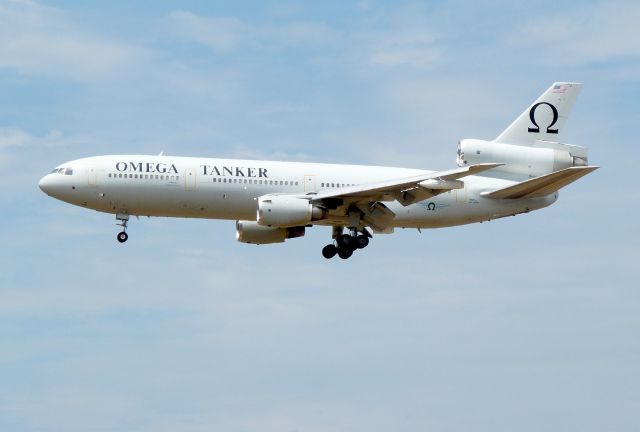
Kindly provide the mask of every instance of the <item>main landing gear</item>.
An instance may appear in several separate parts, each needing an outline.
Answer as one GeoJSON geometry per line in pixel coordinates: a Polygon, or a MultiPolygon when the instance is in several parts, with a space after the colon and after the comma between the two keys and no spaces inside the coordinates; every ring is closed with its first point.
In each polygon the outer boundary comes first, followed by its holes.
{"type": "Polygon", "coordinates": [[[128,227],[129,215],[127,214],[116,214],[116,219],[120,222],[116,224],[122,227],[122,231],[117,234],[117,238],[118,242],[123,243],[127,241],[128,239],[128,234],[126,233],[127,225],[128,227]]]}
{"type": "Polygon", "coordinates": [[[350,234],[342,234],[340,231],[335,237],[335,244],[326,245],[322,250],[322,254],[326,259],[330,259],[337,255],[342,259],[347,259],[352,256],[353,252],[358,249],[362,249],[368,246],[371,235],[365,230],[360,234],[354,229],[352,229],[350,234]]]}

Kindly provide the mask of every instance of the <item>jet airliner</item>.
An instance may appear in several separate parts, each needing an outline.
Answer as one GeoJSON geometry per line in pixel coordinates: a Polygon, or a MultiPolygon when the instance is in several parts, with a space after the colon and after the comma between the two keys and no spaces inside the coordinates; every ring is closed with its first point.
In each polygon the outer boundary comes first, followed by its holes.
{"type": "Polygon", "coordinates": [[[332,242],[321,250],[325,258],[348,258],[357,250],[368,246],[373,233],[391,233],[396,228],[438,228],[486,221],[528,212],[549,206],[558,199],[558,190],[599,167],[588,165],[587,148],[558,142],[558,135],[582,86],[578,83],[556,82],[493,140],[465,139],[458,143],[457,168],[441,171],[372,166],[185,157],[141,155],[114,155],[83,158],[61,164],[40,180],[39,187],[48,195],[71,204],[114,215],[121,229],[116,239],[123,244],[128,238],[127,228],[130,216],[200,218],[236,220],[236,237],[239,242],[257,244],[280,243],[290,239],[304,236],[306,229],[315,225],[332,227],[332,242]]]}

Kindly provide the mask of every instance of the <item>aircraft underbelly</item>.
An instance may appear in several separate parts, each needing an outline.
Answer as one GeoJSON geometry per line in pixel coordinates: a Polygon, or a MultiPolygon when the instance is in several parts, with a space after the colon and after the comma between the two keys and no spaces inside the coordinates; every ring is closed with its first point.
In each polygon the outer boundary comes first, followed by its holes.
{"type": "Polygon", "coordinates": [[[555,198],[549,197],[519,200],[496,200],[486,199],[474,194],[464,200],[460,200],[453,194],[446,194],[405,207],[396,202],[387,205],[396,215],[392,223],[394,227],[429,228],[447,227],[485,221],[527,212],[545,207],[553,203],[555,198]]]}
{"type": "Polygon", "coordinates": [[[134,215],[168,217],[187,217],[221,219],[256,219],[256,201],[245,193],[238,193],[217,191],[212,188],[201,188],[197,190],[186,190],[177,185],[168,185],[160,188],[147,188],[142,192],[136,188],[119,188],[104,192],[104,197],[94,201],[90,207],[100,211],[105,211],[113,213],[125,213],[134,215]]]}

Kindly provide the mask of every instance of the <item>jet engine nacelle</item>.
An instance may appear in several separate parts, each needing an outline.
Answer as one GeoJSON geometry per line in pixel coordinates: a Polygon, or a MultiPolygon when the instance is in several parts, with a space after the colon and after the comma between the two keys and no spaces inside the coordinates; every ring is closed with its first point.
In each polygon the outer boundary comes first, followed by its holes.
{"type": "Polygon", "coordinates": [[[305,235],[305,227],[301,226],[288,228],[275,228],[263,226],[254,221],[236,221],[236,239],[240,242],[254,244],[262,244],[281,243],[290,238],[301,237],[305,235]]]}
{"type": "Polygon", "coordinates": [[[308,199],[294,197],[287,195],[269,195],[258,198],[257,223],[262,226],[283,228],[307,225],[310,221],[321,219],[325,214],[324,209],[312,205],[308,199]]]}
{"type": "Polygon", "coordinates": [[[583,166],[587,165],[586,149],[582,147],[543,141],[537,141],[535,146],[526,146],[505,144],[496,142],[471,139],[461,140],[458,146],[458,157],[457,162],[459,166],[463,166],[481,163],[503,163],[504,165],[493,169],[492,171],[512,174],[520,176],[536,177],[574,166],[583,166]]]}

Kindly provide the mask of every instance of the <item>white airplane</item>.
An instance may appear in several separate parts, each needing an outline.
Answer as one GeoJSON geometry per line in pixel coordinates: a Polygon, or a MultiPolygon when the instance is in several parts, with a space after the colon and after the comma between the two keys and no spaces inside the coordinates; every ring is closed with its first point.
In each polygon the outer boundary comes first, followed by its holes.
{"type": "Polygon", "coordinates": [[[487,221],[547,207],[558,199],[558,190],[599,167],[588,165],[586,148],[557,142],[558,137],[582,84],[558,82],[553,84],[504,131],[493,141],[466,139],[458,142],[457,169],[437,172],[413,169],[371,166],[183,157],[138,155],[120,155],[89,157],[62,164],[41,179],[38,186],[47,194],[68,203],[115,215],[121,229],[116,238],[122,243],[128,240],[127,227],[130,216],[155,216],[236,220],[236,237],[239,242],[258,244],[279,243],[291,238],[304,236],[306,228],[315,225],[332,226],[333,242],[322,249],[324,258],[338,257],[345,259],[369,244],[371,233],[392,233],[394,228],[437,228],[487,221]]]}

